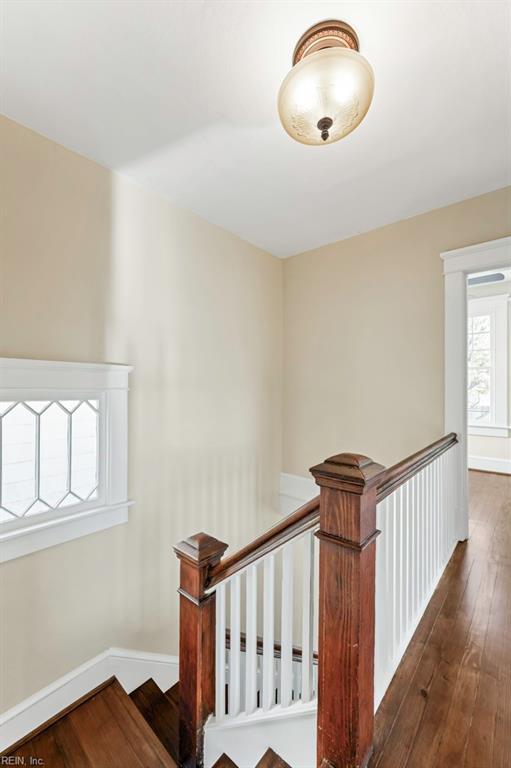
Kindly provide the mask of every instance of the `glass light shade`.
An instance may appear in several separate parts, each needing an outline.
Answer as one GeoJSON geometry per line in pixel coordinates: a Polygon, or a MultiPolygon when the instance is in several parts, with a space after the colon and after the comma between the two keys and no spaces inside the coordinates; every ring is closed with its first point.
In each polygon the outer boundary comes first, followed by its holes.
{"type": "Polygon", "coordinates": [[[309,145],[320,145],[337,141],[347,135],[358,126],[368,111],[372,99],[374,87],[374,76],[372,68],[366,59],[356,51],[342,47],[330,47],[307,55],[291,69],[281,85],[278,98],[278,110],[283,127],[290,136],[299,142],[309,145]],[[326,118],[331,120],[326,138],[320,122],[326,118]]]}

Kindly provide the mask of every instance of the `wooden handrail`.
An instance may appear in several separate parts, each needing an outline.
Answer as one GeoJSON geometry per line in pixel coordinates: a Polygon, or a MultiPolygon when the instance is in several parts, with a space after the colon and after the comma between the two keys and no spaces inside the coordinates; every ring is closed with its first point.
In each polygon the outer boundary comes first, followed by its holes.
{"type": "MultiPolygon", "coordinates": [[[[243,569],[263,556],[278,548],[288,541],[315,526],[319,521],[319,495],[318,495],[240,550],[225,558],[211,569],[207,583],[207,589],[211,588],[243,569]]],[[[381,501],[436,458],[458,442],[456,433],[449,433],[433,443],[381,472],[377,487],[377,502],[381,501]]]]}
{"type": "Polygon", "coordinates": [[[276,549],[297,536],[315,526],[319,521],[319,495],[298,509],[237,552],[225,558],[211,569],[207,584],[208,589],[218,584],[234,574],[242,570],[255,561],[276,549]]]}
{"type": "Polygon", "coordinates": [[[404,459],[381,473],[381,478],[378,483],[377,490],[377,502],[381,501],[439,456],[458,442],[457,437],[455,433],[450,433],[426,447],[404,459]]]}

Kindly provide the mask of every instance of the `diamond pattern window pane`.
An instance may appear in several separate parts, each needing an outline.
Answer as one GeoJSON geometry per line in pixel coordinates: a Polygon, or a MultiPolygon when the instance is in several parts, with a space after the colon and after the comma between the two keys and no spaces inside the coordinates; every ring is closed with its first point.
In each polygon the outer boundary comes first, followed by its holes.
{"type": "Polygon", "coordinates": [[[72,413],[72,452],[71,475],[71,491],[84,501],[94,491],[98,482],[97,468],[98,464],[97,457],[98,434],[97,413],[88,403],[83,403],[72,413]]]}
{"type": "Polygon", "coordinates": [[[13,513],[17,516],[22,516],[37,498],[36,489],[36,416],[22,404],[17,404],[14,408],[6,413],[2,418],[2,485],[1,489],[2,507],[8,512],[13,513]]]}
{"type": "Polygon", "coordinates": [[[22,516],[32,517],[53,509],[72,506],[98,497],[99,430],[99,400],[84,401],[80,400],[50,401],[0,402],[0,462],[2,467],[0,490],[0,524],[8,523],[22,516]]]}
{"type": "Polygon", "coordinates": [[[57,403],[53,403],[48,409],[43,412],[40,418],[40,485],[39,498],[51,507],[55,507],[66,496],[68,489],[69,462],[68,449],[68,436],[70,415],[61,408],[57,403]]]}

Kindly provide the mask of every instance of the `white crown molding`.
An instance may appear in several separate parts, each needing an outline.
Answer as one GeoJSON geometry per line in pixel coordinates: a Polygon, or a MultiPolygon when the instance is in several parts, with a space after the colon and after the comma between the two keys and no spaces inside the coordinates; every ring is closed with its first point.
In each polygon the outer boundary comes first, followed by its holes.
{"type": "Polygon", "coordinates": [[[164,692],[178,680],[178,660],[176,656],[118,648],[110,648],[79,666],[0,715],[0,751],[5,749],[57,714],[98,685],[115,675],[128,694],[148,679],[152,677],[164,692]]]}

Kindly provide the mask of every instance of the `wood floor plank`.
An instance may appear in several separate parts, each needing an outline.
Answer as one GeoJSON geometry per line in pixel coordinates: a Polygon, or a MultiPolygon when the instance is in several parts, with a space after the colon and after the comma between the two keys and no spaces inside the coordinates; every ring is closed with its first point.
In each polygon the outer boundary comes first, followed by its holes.
{"type": "Polygon", "coordinates": [[[481,670],[478,690],[467,740],[463,763],[463,768],[480,768],[493,765],[493,748],[498,696],[498,681],[490,675],[481,670]]]}
{"type": "Polygon", "coordinates": [[[443,731],[435,761],[439,765],[463,765],[467,742],[472,722],[479,687],[483,655],[497,571],[495,564],[489,563],[481,586],[470,629],[455,685],[452,692],[450,706],[442,727],[443,731]]]}
{"type": "Polygon", "coordinates": [[[511,689],[510,680],[503,676],[498,680],[497,710],[495,720],[494,742],[493,747],[492,764],[492,768],[509,768],[511,765],[511,689]]]}

